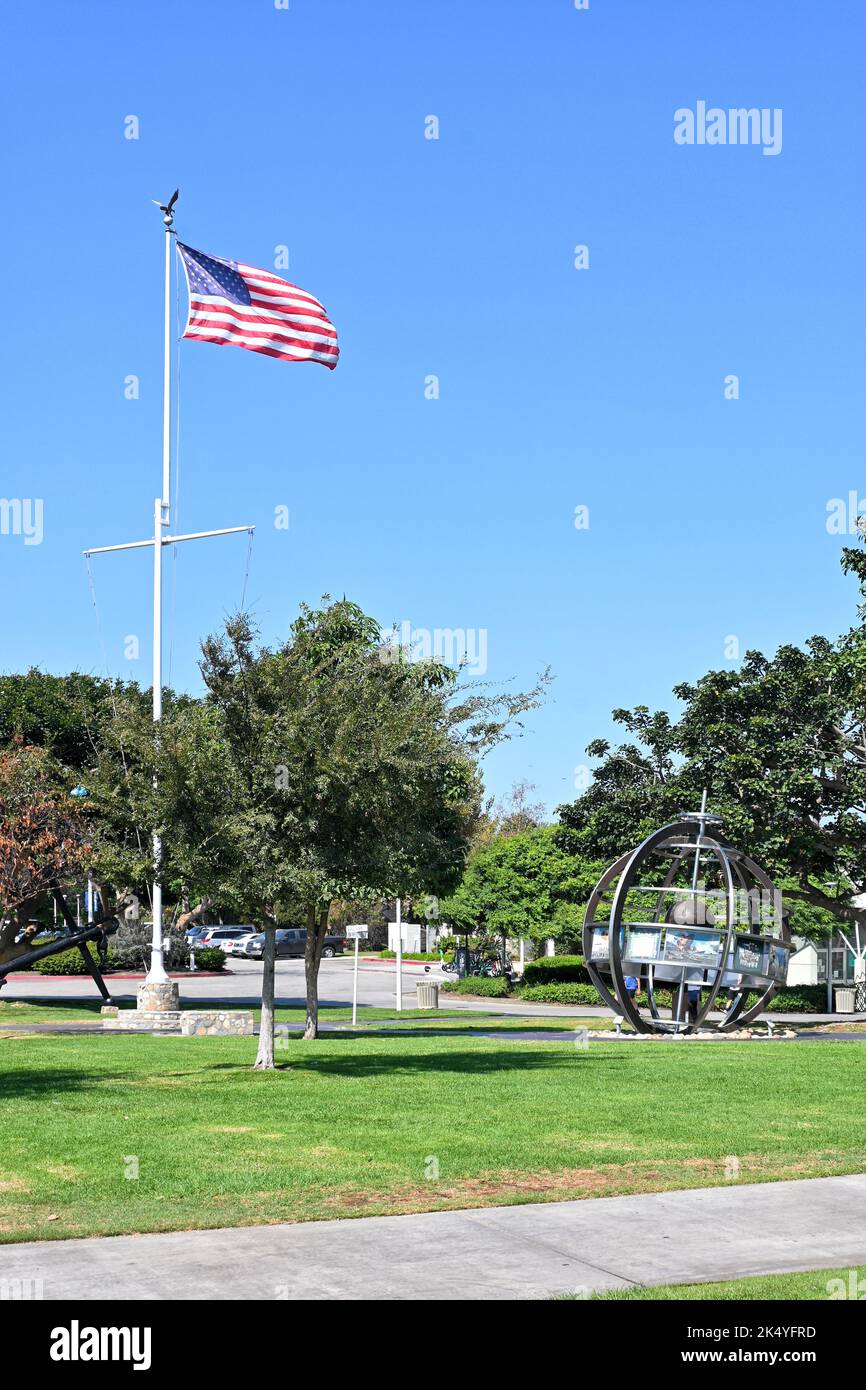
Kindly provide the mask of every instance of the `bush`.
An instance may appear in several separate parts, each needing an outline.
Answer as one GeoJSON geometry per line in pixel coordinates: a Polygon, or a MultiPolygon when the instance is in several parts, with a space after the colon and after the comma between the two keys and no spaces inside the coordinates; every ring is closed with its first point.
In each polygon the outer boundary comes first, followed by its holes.
{"type": "Polygon", "coordinates": [[[440,988],[446,992],[492,998],[503,998],[508,996],[509,989],[507,980],[501,977],[467,977],[461,980],[445,982],[440,988]]]}
{"type": "MultiPolygon", "coordinates": [[[[827,1012],[827,996],[826,985],[799,985],[780,989],[767,1007],[767,1012],[813,1012],[822,1013],[827,1012]]],[[[750,997],[747,1005],[757,1002],[758,994],[750,997]]]]}
{"type": "MultiPolygon", "coordinates": [[[[150,965],[152,928],[150,923],[139,922],[133,924],[123,923],[112,939],[112,943],[116,956],[117,969],[146,970],[150,965]]],[[[166,969],[188,969],[190,948],[184,933],[168,927],[164,932],[164,958],[166,969]]]]}
{"type": "Polygon", "coordinates": [[[197,969],[209,971],[220,971],[225,967],[226,955],[219,947],[204,946],[196,950],[194,954],[197,969]]]}
{"type": "Polygon", "coordinates": [[[529,986],[563,983],[592,984],[583,956],[579,955],[543,957],[529,962],[524,967],[523,982],[529,986]]]}
{"type": "MultiPolygon", "coordinates": [[[[34,963],[31,969],[43,975],[88,975],[89,971],[79,948],[75,947],[44,958],[34,963]]],[[[116,968],[115,952],[109,947],[106,970],[116,968]]],[[[88,943],[91,947],[91,954],[95,956],[93,949],[93,943],[88,943]]]]}
{"type": "Polygon", "coordinates": [[[602,1001],[594,986],[585,983],[564,981],[564,982],[525,986],[518,991],[520,998],[528,1002],[540,1002],[568,1004],[601,1005],[602,1001]]]}
{"type": "MultiPolygon", "coordinates": [[[[567,1004],[603,1004],[602,1000],[593,986],[579,983],[563,982],[525,986],[519,990],[519,997],[528,1002],[541,1002],[567,1004]]],[[[779,990],[765,1011],[771,1013],[788,1012],[821,1013],[826,1011],[826,985],[812,986],[796,986],[779,990]]],[[[671,990],[664,988],[658,988],[654,991],[656,1003],[660,1009],[669,1009],[672,1005],[671,990]]],[[[722,1012],[728,1007],[727,995],[717,996],[714,1007],[722,1012]]],[[[757,993],[751,993],[748,997],[743,1011],[753,1006],[761,996],[757,993]]],[[[645,992],[639,992],[636,1002],[640,1006],[649,1006],[645,992]]]]}

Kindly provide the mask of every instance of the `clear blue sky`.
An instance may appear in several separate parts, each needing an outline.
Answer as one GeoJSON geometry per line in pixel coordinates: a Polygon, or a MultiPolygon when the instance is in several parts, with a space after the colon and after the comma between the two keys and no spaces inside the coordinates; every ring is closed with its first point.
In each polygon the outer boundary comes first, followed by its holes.
{"type": "MultiPolygon", "coordinates": [[[[257,523],[248,593],[266,640],[279,640],[303,600],[346,593],[384,623],[486,630],[489,680],[525,686],[549,663],[556,677],[548,703],[487,766],[492,793],[528,778],[550,808],[573,795],[573,773],[590,738],[610,733],[613,706],[672,705],[671,685],[725,663],[724,638],[762,649],[847,627],[856,595],[837,567],[841,540],[825,529],[827,500],[865,489],[863,403],[864,349],[863,12],[850,0],[792,5],[789,0],[592,0],[586,12],[567,0],[292,0],[286,12],[267,0],[23,5],[6,6],[4,120],[3,497],[44,499],[44,543],[1,535],[2,669],[103,669],[81,548],[147,536],[160,477],[162,226],[149,200],[181,187],[177,223],[182,239],[208,252],[273,268],[275,245],[290,246],[289,277],[322,299],[341,333],[342,359],[335,373],[227,348],[181,344],[180,529],[257,523]],[[676,145],[675,109],[707,105],[783,109],[783,149],[676,145]],[[123,399],[127,374],[141,377],[140,400],[123,399]],[[589,246],[590,269],[574,270],[574,245],[589,246]],[[274,507],[290,507],[290,531],[273,528],[274,507]],[[740,376],[740,400],[724,400],[726,375],[740,376]],[[427,374],[439,375],[440,400],[424,399],[427,374]],[[574,529],[575,506],[590,507],[589,530],[574,529]],[[124,139],[126,116],[139,117],[140,139],[124,139]],[[439,117],[440,139],[424,139],[426,116],[439,117]]],[[[247,540],[235,537],[185,546],[178,559],[172,681],[197,690],[197,644],[241,600],[247,540]]],[[[149,683],[150,588],[147,552],[97,558],[94,572],[110,671],[149,683]],[[141,660],[124,659],[126,635],[141,637],[141,660]]]]}

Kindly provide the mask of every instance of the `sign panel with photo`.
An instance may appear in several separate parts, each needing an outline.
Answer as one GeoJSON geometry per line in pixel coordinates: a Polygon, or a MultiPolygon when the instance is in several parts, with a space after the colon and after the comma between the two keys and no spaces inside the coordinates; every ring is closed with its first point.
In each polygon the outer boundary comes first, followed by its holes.
{"type": "Polygon", "coordinates": [[[623,959],[633,962],[658,960],[659,956],[661,933],[659,928],[635,927],[627,929],[623,959]]]}
{"type": "Polygon", "coordinates": [[[789,954],[788,948],[782,946],[770,945],[767,973],[777,981],[783,984],[787,981],[789,954]]]}
{"type": "Polygon", "coordinates": [[[717,932],[689,930],[669,927],[666,934],[664,954],[665,961],[686,962],[702,966],[706,968],[715,966],[719,963],[721,943],[717,932]]]}
{"type": "Polygon", "coordinates": [[[764,974],[764,947],[762,943],[750,941],[738,940],[735,948],[733,965],[735,972],[746,974],[764,974]]]}
{"type": "Polygon", "coordinates": [[[609,928],[595,928],[592,935],[591,960],[605,960],[609,959],[609,928]]]}

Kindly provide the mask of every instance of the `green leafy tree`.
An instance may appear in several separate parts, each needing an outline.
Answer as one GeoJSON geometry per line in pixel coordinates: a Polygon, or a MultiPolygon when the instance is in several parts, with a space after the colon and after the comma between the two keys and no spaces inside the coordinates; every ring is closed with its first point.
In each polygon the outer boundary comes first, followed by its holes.
{"type": "Polygon", "coordinates": [[[27,745],[46,748],[61,766],[81,772],[92,768],[98,757],[105,730],[113,722],[117,701],[126,701],[141,709],[150,708],[150,697],[134,682],[113,681],[78,672],[55,676],[32,667],[27,673],[0,676],[0,747],[8,746],[17,740],[27,745]]]}
{"type": "Polygon", "coordinates": [[[584,906],[598,878],[600,867],[576,853],[573,837],[560,826],[542,826],[499,837],[473,855],[455,892],[439,905],[443,919],[464,930],[531,939],[537,943],[551,936],[573,949],[580,934],[584,906]]]}
{"type": "MultiPolygon", "coordinates": [[[[857,899],[866,889],[866,636],[862,621],[835,642],[816,635],[803,648],[783,645],[772,658],[749,650],[738,669],[716,671],[673,689],[683,708],[678,720],[643,708],[613,711],[635,740],[614,748],[599,740],[587,750],[603,760],[588,791],[570,806],[560,807],[560,816],[586,851],[612,857],[636,842],[647,831],[685,809],[694,809],[706,787],[712,809],[723,815],[728,836],[785,882],[785,896],[817,910],[802,916],[814,928],[820,923],[866,927],[866,911],[857,899]]],[[[862,549],[844,551],[843,568],[858,574],[864,593],[866,562],[862,549]]]]}
{"type": "Polygon", "coordinates": [[[319,966],[332,903],[376,895],[387,897],[447,892],[458,881],[481,796],[476,761],[536,701],[539,694],[500,696],[463,690],[457,673],[437,663],[411,663],[403,653],[381,643],[378,624],[345,599],[317,610],[303,607],[284,646],[264,649],[245,616],[229,621],[224,633],[203,643],[202,670],[208,693],[204,709],[183,711],[163,733],[162,746],[167,765],[159,779],[178,814],[173,825],[175,865],[183,877],[218,900],[227,894],[244,906],[246,917],[267,927],[258,1067],[273,1067],[273,957],[275,924],[298,912],[306,923],[307,1038],[317,1036],[319,966]]]}

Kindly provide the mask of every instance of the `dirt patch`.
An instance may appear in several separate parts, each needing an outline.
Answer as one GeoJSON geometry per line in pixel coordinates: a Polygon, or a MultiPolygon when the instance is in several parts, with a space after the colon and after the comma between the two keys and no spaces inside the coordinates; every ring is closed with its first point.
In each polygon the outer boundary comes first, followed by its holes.
{"type": "Polygon", "coordinates": [[[861,1033],[866,1034],[866,1022],[823,1024],[814,1028],[808,1029],[801,1027],[799,1031],[801,1035],[806,1032],[824,1035],[825,1034],[831,1035],[837,1033],[861,1033]]]}
{"type": "Polygon", "coordinates": [[[251,1133],[255,1132],[254,1126],[207,1126],[205,1132],[212,1133],[235,1134],[251,1133]]]}
{"type": "Polygon", "coordinates": [[[787,1162],[773,1155],[738,1155],[736,1168],[732,1171],[729,1159],[714,1157],[645,1162],[537,1172],[496,1172],[446,1183],[440,1180],[426,1184],[403,1185],[384,1194],[344,1187],[323,1200],[326,1208],[361,1214],[468,1208],[540,1200],[567,1200],[668,1191],[699,1186],[725,1186],[735,1183],[790,1179],[827,1172],[828,1168],[841,1170],[842,1156],[834,1153],[817,1153],[801,1161],[787,1162]]]}
{"type": "Polygon", "coordinates": [[[30,1184],[24,1179],[14,1175],[6,1176],[0,1174],[0,1191],[6,1191],[25,1192],[30,1191],[30,1184]]]}

